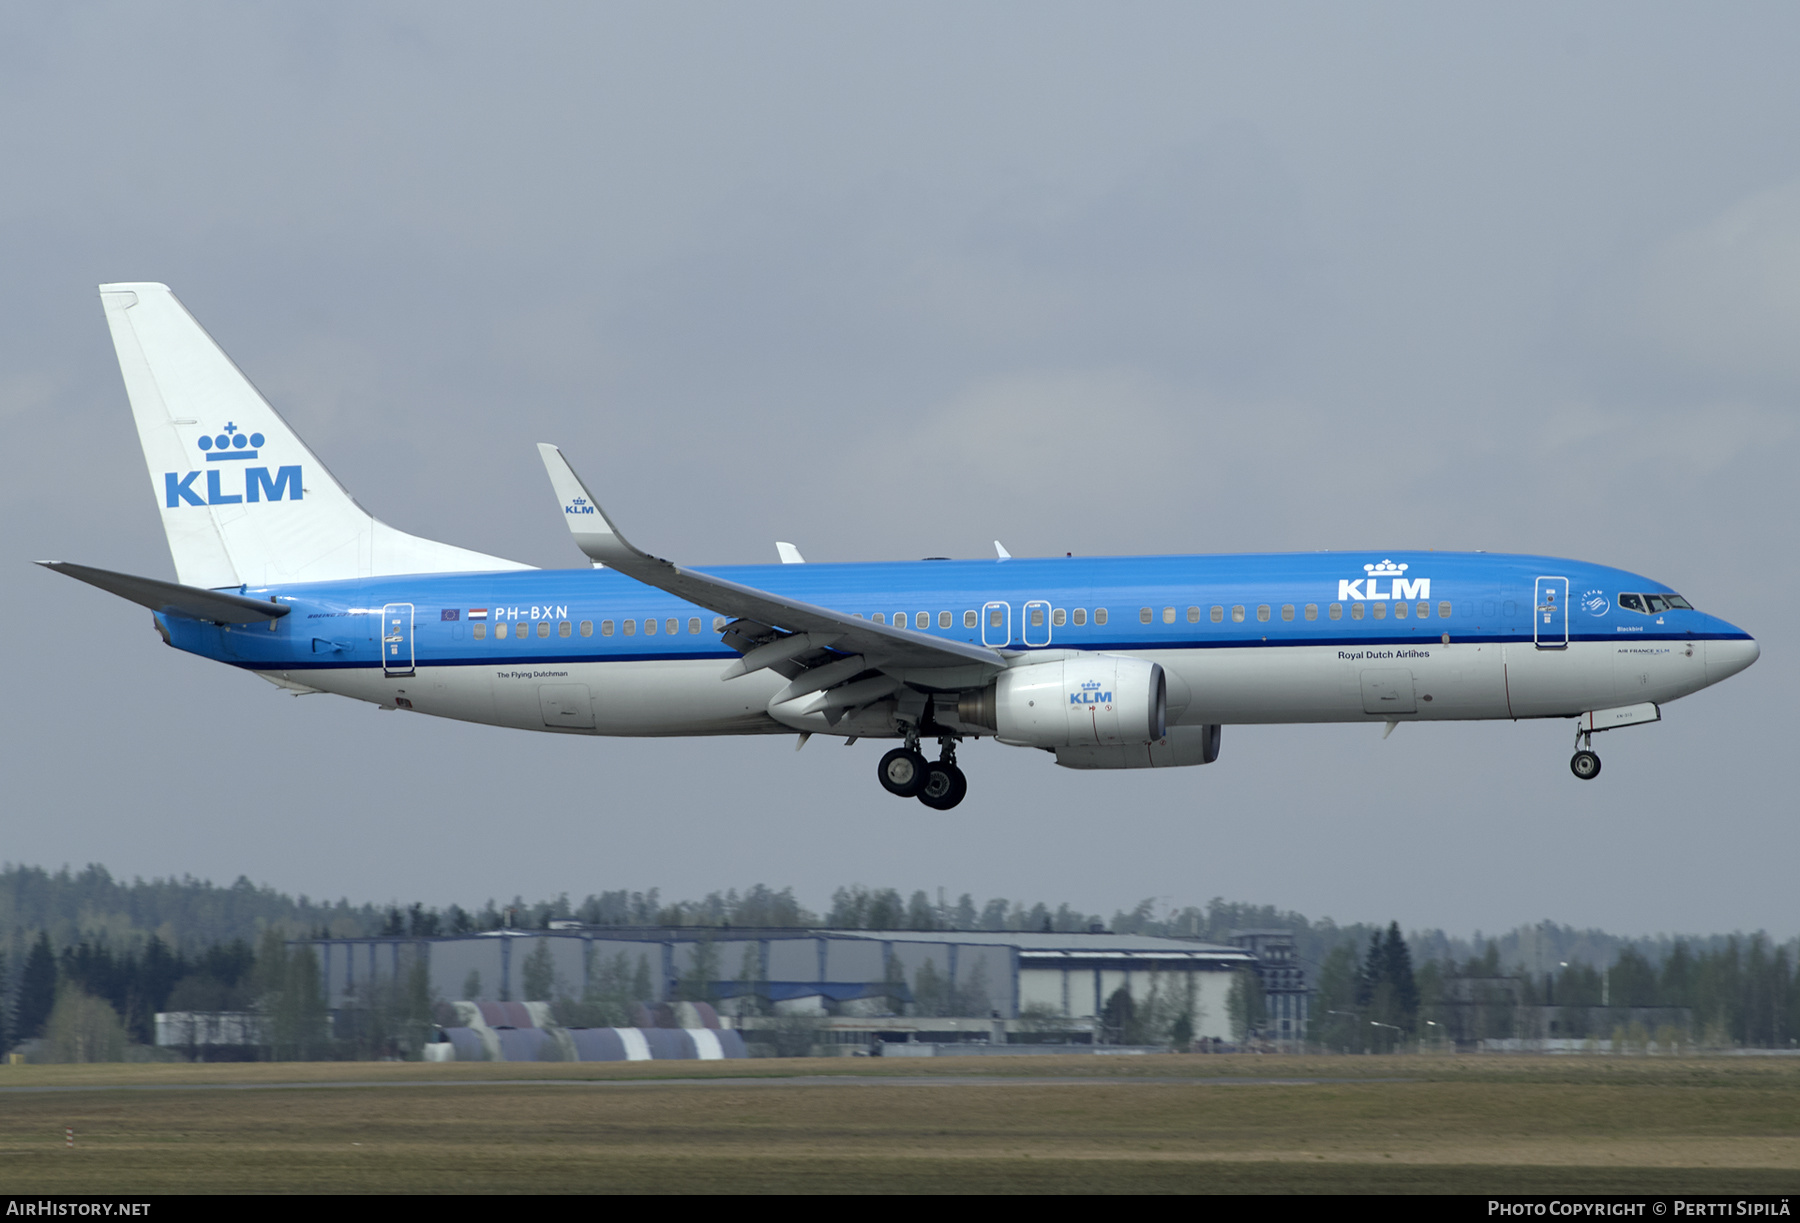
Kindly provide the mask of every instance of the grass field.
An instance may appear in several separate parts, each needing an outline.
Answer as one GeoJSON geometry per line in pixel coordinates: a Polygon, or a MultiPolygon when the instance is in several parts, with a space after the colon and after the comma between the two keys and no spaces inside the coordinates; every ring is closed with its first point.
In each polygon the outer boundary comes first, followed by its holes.
{"type": "Polygon", "coordinates": [[[305,1064],[0,1067],[0,1193],[307,1192],[1701,1192],[1788,1193],[1800,1187],[1800,1059],[1174,1057],[855,1060],[608,1064],[305,1064]]]}

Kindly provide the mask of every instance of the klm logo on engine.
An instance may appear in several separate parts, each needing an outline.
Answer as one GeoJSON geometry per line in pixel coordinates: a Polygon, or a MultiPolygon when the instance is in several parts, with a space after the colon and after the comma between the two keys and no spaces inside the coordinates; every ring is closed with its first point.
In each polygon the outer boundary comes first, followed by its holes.
{"type": "Polygon", "coordinates": [[[213,506],[283,500],[300,501],[303,496],[301,466],[277,466],[272,476],[267,465],[250,466],[250,461],[257,460],[265,439],[260,432],[244,433],[229,421],[217,435],[201,437],[197,443],[205,462],[203,489],[195,486],[203,471],[165,472],[165,508],[178,508],[184,505],[213,506]],[[216,467],[220,464],[245,463],[243,467],[216,467]]]}
{"type": "Polygon", "coordinates": [[[1091,681],[1082,685],[1080,690],[1069,694],[1071,704],[1080,706],[1101,705],[1109,705],[1113,703],[1113,692],[1102,690],[1102,684],[1091,681]]]}
{"type": "Polygon", "coordinates": [[[1431,578],[1408,578],[1401,576],[1410,567],[1405,563],[1395,563],[1386,559],[1378,564],[1367,564],[1363,566],[1368,577],[1358,580],[1339,580],[1338,601],[1430,600],[1431,596],[1431,578]],[[1386,592],[1380,588],[1384,579],[1392,583],[1386,592]]]}

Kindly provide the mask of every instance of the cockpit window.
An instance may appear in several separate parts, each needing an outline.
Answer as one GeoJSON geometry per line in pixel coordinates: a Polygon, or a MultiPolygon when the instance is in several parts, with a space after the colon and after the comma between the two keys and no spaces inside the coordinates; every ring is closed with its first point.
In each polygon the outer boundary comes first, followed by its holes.
{"type": "Polygon", "coordinates": [[[1619,605],[1624,609],[1647,614],[1659,614],[1669,610],[1693,610],[1692,605],[1684,598],[1676,594],[1632,593],[1621,593],[1618,597],[1619,605]]]}

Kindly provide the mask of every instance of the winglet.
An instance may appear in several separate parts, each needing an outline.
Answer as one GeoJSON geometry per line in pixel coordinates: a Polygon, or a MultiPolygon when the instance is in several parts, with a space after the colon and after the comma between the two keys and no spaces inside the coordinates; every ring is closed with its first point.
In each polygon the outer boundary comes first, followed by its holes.
{"type": "Polygon", "coordinates": [[[999,541],[995,539],[994,544],[998,559],[1002,561],[1012,559],[1011,555],[999,541]]]}
{"type": "Polygon", "coordinates": [[[631,545],[618,531],[557,446],[539,442],[538,449],[577,546],[595,563],[620,567],[634,561],[657,560],[631,545]]]}
{"type": "Polygon", "coordinates": [[[804,559],[797,547],[793,543],[782,541],[777,541],[776,546],[780,560],[782,564],[804,564],[804,559]]]}

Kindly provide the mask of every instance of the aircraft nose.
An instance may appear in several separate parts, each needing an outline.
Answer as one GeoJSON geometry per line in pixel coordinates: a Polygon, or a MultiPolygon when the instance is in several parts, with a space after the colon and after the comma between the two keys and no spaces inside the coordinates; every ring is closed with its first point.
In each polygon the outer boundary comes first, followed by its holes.
{"type": "Polygon", "coordinates": [[[1747,635],[1741,638],[1705,641],[1705,664],[1707,683],[1715,683],[1743,671],[1755,662],[1760,655],[1760,647],[1754,639],[1747,635]]]}

